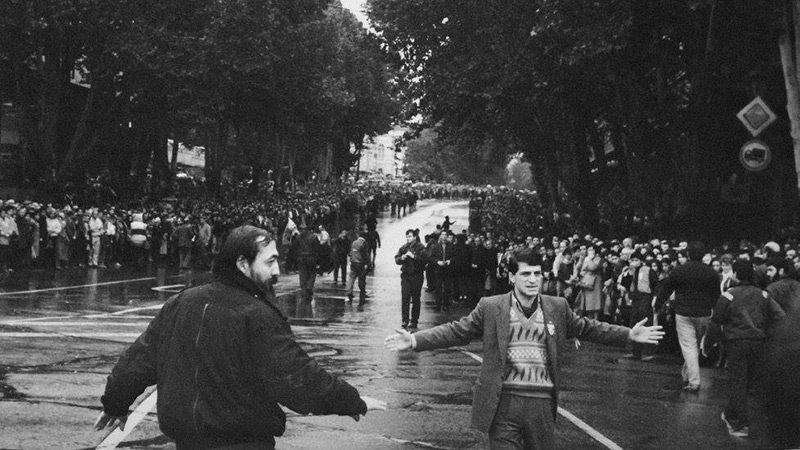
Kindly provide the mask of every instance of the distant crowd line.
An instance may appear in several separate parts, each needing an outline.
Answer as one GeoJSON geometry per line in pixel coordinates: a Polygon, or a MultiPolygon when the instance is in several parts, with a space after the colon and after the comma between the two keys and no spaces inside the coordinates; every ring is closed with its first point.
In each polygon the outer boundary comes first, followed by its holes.
{"type": "Polygon", "coordinates": [[[392,213],[404,212],[420,199],[439,198],[451,199],[468,197],[471,193],[469,187],[418,183],[413,185],[376,182],[358,184],[337,182],[308,184],[292,192],[274,192],[249,196],[238,195],[225,203],[191,195],[145,205],[83,205],[50,203],[13,199],[0,200],[0,274],[27,268],[39,268],[59,270],[70,267],[115,268],[131,264],[139,266],[150,263],[187,268],[208,269],[228,232],[237,226],[249,224],[264,228],[276,235],[283,233],[290,222],[335,230],[352,227],[360,218],[384,209],[391,209],[392,213]]]}

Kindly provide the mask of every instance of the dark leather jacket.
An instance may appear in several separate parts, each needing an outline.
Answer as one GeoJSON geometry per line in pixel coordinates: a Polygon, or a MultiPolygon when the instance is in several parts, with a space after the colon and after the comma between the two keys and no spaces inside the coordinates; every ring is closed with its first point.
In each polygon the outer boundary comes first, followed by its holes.
{"type": "Polygon", "coordinates": [[[252,442],[274,442],[273,436],[283,435],[286,417],[279,403],[299,413],[353,415],[366,413],[366,405],[355,388],[325,371],[295,342],[287,319],[272,302],[275,294],[262,292],[251,280],[237,272],[218,277],[213,283],[188,289],[170,299],[145,331],[122,356],[109,377],[102,401],[106,413],[117,416],[125,415],[133,402],[149,385],[158,384],[158,414],[161,430],[178,443],[193,448],[203,448],[252,442]]]}

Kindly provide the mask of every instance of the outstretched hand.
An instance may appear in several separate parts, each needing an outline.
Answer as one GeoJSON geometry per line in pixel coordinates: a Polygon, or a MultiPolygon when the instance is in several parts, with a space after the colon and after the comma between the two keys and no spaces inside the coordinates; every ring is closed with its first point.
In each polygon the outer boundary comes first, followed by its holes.
{"type": "MultiPolygon", "coordinates": [[[[384,411],[387,407],[387,403],[384,401],[365,396],[361,396],[361,399],[365,402],[367,407],[367,411],[376,410],[380,410],[384,411]]],[[[362,415],[357,414],[351,416],[355,421],[359,421],[362,415]]]]}
{"type": "Polygon", "coordinates": [[[102,411],[94,423],[94,429],[99,431],[107,427],[110,427],[114,425],[116,421],[118,421],[120,430],[124,430],[125,425],[128,417],[127,416],[113,416],[108,414],[102,411]]]}
{"type": "Polygon", "coordinates": [[[414,339],[411,333],[403,329],[395,329],[396,334],[393,334],[386,337],[384,343],[386,348],[391,351],[402,351],[411,349],[413,347],[414,339]]]}
{"type": "Polygon", "coordinates": [[[662,331],[662,326],[645,326],[647,319],[647,317],[636,324],[629,332],[629,339],[634,342],[645,344],[658,344],[660,340],[664,337],[664,331],[662,331]]]}

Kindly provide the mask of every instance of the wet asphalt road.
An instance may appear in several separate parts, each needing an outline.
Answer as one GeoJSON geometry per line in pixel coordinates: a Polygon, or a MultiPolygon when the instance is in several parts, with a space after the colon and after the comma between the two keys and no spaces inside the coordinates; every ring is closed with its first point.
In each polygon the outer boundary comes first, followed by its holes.
{"type": "MultiPolygon", "coordinates": [[[[368,278],[369,299],[363,306],[345,302],[344,288],[333,285],[331,274],[317,278],[314,301],[309,306],[295,301],[297,275],[283,274],[279,282],[280,306],[291,319],[297,340],[330,371],[340,375],[366,395],[388,401],[386,412],[371,412],[358,423],[348,417],[315,417],[290,414],[285,435],[277,440],[278,449],[486,449],[486,438],[468,427],[472,385],[478,374],[481,344],[418,354],[392,354],[383,349],[383,338],[400,325],[400,293],[399,270],[392,258],[404,241],[404,230],[417,227],[426,235],[449,214],[457,232],[468,226],[466,202],[423,202],[417,211],[402,218],[381,217],[378,227],[384,246],[378,251],[376,272],[368,278]]],[[[94,449],[108,433],[92,430],[106,377],[121,352],[138,336],[168,297],[184,287],[208,282],[211,275],[205,272],[181,272],[159,268],[135,270],[124,267],[120,269],[74,268],[58,272],[40,270],[16,273],[0,282],[0,449],[94,449]]],[[[718,449],[767,447],[763,429],[754,421],[751,440],[730,438],[718,416],[726,401],[725,372],[703,367],[703,388],[697,396],[680,391],[680,356],[660,356],[649,362],[635,362],[622,359],[627,350],[584,343],[580,350],[569,352],[564,370],[560,405],[566,412],[558,417],[556,428],[558,449],[718,449]],[[570,415],[587,424],[583,429],[566,418],[570,415]]],[[[170,449],[175,447],[159,430],[154,409],[125,438],[118,447],[142,449],[170,449]]],[[[449,313],[434,313],[431,294],[424,293],[420,328],[431,327],[469,313],[469,307],[457,304],[449,313]]]]}

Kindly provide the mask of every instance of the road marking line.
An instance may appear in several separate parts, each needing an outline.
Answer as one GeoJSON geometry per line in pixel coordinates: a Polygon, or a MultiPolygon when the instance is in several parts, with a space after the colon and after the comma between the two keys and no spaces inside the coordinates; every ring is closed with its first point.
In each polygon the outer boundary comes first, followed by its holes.
{"type": "Polygon", "coordinates": [[[180,292],[184,289],[174,290],[171,289],[175,288],[182,288],[186,286],[185,284],[177,284],[173,285],[169,285],[156,287],[151,288],[151,290],[158,292],[180,292]]]}
{"type": "Polygon", "coordinates": [[[133,430],[153,408],[157,401],[157,390],[153,390],[151,394],[142,401],[133,412],[129,414],[124,431],[119,429],[119,427],[115,428],[96,448],[98,450],[108,450],[115,449],[133,430]]]}
{"type": "Polygon", "coordinates": [[[126,283],[142,281],[155,280],[155,277],[150,277],[144,278],[126,280],[122,280],[98,283],[82,285],[67,286],[50,288],[38,289],[23,291],[4,292],[0,292],[0,296],[21,295],[31,294],[36,293],[56,291],[92,287],[126,283]]]}
{"type": "MultiPolygon", "coordinates": [[[[13,320],[0,322],[0,325],[16,325],[20,323],[37,322],[44,322],[52,320],[60,320],[78,318],[85,318],[92,319],[110,317],[123,315],[134,312],[159,309],[163,308],[163,304],[157,304],[143,307],[131,308],[124,310],[108,313],[80,315],[53,316],[34,318],[17,319],[13,320]]],[[[147,318],[151,320],[154,317],[140,316],[126,316],[126,318],[147,318]]]]}
{"type": "MultiPolygon", "coordinates": [[[[580,419],[568,411],[559,406],[557,410],[559,414],[567,419],[591,437],[601,443],[607,448],[611,450],[623,450],[621,447],[580,419]]],[[[459,349],[460,352],[481,363],[483,362],[483,358],[467,350],[459,349]]]]}
{"type": "Polygon", "coordinates": [[[69,327],[80,326],[84,327],[91,326],[102,326],[106,327],[110,326],[133,327],[145,327],[151,322],[140,322],[136,323],[128,322],[103,322],[99,321],[91,322],[40,322],[26,322],[15,322],[14,325],[21,326],[39,326],[43,327],[48,326],[62,326],[69,327]]]}
{"type": "Polygon", "coordinates": [[[0,333],[0,338],[32,338],[55,337],[65,337],[88,338],[138,338],[142,333],[81,333],[33,332],[28,333],[24,332],[8,332],[6,333],[0,333]]]}

